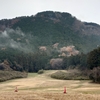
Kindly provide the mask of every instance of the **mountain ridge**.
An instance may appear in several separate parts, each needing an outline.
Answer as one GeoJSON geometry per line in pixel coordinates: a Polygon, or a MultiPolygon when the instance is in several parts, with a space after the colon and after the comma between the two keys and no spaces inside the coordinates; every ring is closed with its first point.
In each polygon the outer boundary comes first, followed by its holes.
{"type": "Polygon", "coordinates": [[[34,22],[36,17],[37,17],[41,18],[39,17],[44,18],[46,19],[44,20],[48,22],[48,20],[45,20],[48,18],[52,20],[53,21],[55,22],[53,23],[59,23],[59,22],[63,20],[61,19],[65,20],[69,18],[71,18],[71,21],[72,22],[68,23],[68,22],[67,20],[67,24],[68,24],[72,24],[73,26],[73,28],[74,26],[76,30],[79,30],[79,28],[84,28],[82,29],[81,30],[81,31],[85,29],[86,28],[90,29],[89,28],[91,29],[89,30],[96,29],[100,28],[100,25],[95,23],[89,22],[83,22],[77,19],[77,18],[66,12],[56,12],[50,11],[46,11],[44,12],[40,12],[35,15],[29,16],[24,16],[18,17],[11,19],[4,19],[0,20],[0,31],[1,31],[8,27],[11,28],[12,28],[14,24],[18,23],[21,19],[26,19],[30,18],[30,21],[34,22]],[[73,23],[72,21],[73,19],[74,21],[73,23]]]}
{"type": "Polygon", "coordinates": [[[65,12],[59,12],[47,11],[43,11],[45,12],[40,12],[33,16],[34,15],[30,16],[18,17],[11,19],[7,20],[9,19],[0,20],[0,31],[1,33],[8,29],[13,29],[15,32],[17,29],[19,30],[26,35],[28,36],[24,37],[23,37],[15,35],[16,32],[11,35],[10,33],[11,32],[7,32],[12,38],[17,44],[20,43],[22,44],[23,43],[27,46],[28,44],[28,49],[29,48],[33,46],[35,47],[33,48],[37,48],[40,46],[48,46],[52,45],[56,43],[59,43],[60,47],[66,46],[73,45],[80,51],[85,53],[90,51],[94,49],[95,48],[100,45],[100,25],[99,25],[95,23],[91,23],[83,22],[79,20],[70,14],[65,12]],[[32,38],[29,38],[30,34],[32,38]],[[18,40],[19,37],[19,42],[18,40]],[[30,43],[29,45],[28,42],[30,43]],[[26,42],[27,41],[27,44],[26,42]]]}

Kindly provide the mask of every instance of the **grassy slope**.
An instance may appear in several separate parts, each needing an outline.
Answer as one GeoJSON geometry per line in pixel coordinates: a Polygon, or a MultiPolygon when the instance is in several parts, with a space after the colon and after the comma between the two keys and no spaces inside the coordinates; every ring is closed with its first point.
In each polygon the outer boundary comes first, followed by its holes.
{"type": "Polygon", "coordinates": [[[25,72],[12,71],[4,71],[0,70],[0,82],[1,82],[13,79],[19,78],[23,78],[27,77],[27,73],[25,72]]]}
{"type": "Polygon", "coordinates": [[[81,80],[59,80],[50,78],[50,74],[56,72],[52,70],[53,71],[45,71],[45,73],[43,74],[29,73],[28,78],[27,78],[12,80],[0,83],[0,100],[11,100],[15,99],[18,100],[19,97],[20,99],[21,100],[63,100],[69,99],[67,100],[99,100],[100,98],[100,94],[99,96],[100,91],[100,87],[99,84],[94,84],[89,82],[91,81],[84,80],[80,81],[81,80]],[[66,85],[67,90],[67,94],[64,95],[63,92],[63,90],[66,85]],[[14,92],[16,85],[18,89],[18,92],[16,93],[14,92]]]}
{"type": "Polygon", "coordinates": [[[74,69],[75,70],[71,69],[73,70],[63,71],[58,71],[52,74],[51,77],[56,79],[69,80],[89,80],[89,75],[88,77],[87,73],[74,69]]]}

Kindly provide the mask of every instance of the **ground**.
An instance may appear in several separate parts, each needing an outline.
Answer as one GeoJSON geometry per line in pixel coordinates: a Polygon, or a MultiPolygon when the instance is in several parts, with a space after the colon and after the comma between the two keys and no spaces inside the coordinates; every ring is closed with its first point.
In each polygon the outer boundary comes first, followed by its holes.
{"type": "Polygon", "coordinates": [[[52,73],[56,71],[51,70],[53,71],[45,71],[45,73],[44,74],[30,73],[29,73],[27,78],[19,79],[10,80],[5,82],[1,82],[0,85],[0,100],[100,100],[100,84],[95,84],[93,83],[89,80],[59,80],[51,78],[50,75],[52,73]],[[62,93],[64,92],[64,87],[66,87],[66,94],[62,93]],[[17,87],[18,92],[15,92],[15,91],[17,87]]]}

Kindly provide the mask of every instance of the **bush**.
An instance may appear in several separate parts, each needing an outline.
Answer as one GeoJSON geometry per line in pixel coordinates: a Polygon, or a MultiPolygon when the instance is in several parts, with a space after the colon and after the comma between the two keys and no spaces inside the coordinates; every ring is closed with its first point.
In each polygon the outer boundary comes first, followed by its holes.
{"type": "Polygon", "coordinates": [[[1,82],[13,79],[19,78],[23,78],[27,77],[28,74],[25,72],[13,71],[0,71],[0,82],[1,82]]]}
{"type": "Polygon", "coordinates": [[[69,70],[67,71],[58,71],[52,74],[51,77],[53,78],[65,80],[83,80],[90,79],[87,77],[89,76],[80,71],[76,70],[69,70]]]}
{"type": "Polygon", "coordinates": [[[100,83],[100,67],[97,67],[93,68],[93,69],[90,74],[89,77],[92,81],[93,79],[93,82],[98,83],[100,83]]]}
{"type": "Polygon", "coordinates": [[[38,71],[38,74],[43,74],[44,72],[44,70],[42,69],[38,71]]]}

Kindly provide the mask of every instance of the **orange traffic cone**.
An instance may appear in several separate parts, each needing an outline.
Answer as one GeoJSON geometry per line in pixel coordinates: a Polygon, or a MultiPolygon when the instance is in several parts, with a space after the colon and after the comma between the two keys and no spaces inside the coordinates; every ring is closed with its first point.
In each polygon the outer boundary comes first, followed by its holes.
{"type": "Polygon", "coordinates": [[[17,86],[16,85],[15,92],[18,92],[17,86]]]}
{"type": "Polygon", "coordinates": [[[66,87],[64,87],[64,92],[62,93],[66,93],[66,87]]]}

